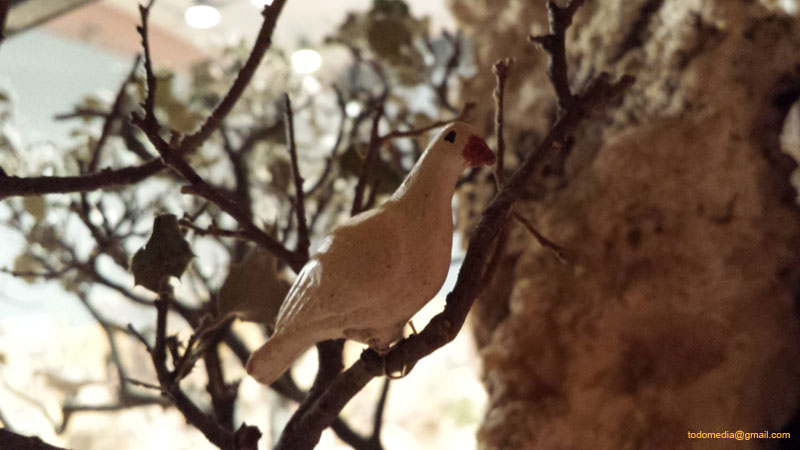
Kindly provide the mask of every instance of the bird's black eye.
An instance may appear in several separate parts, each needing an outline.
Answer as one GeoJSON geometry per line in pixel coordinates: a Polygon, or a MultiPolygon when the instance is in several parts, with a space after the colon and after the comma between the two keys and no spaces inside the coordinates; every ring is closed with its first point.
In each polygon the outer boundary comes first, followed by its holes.
{"type": "Polygon", "coordinates": [[[456,132],[454,131],[450,131],[444,138],[444,140],[453,143],[455,140],[456,136],[456,132]]]}

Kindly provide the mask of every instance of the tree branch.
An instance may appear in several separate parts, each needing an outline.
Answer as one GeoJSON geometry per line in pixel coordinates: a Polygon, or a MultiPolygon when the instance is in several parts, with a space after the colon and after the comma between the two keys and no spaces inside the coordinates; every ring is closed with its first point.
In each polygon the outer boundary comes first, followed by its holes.
{"type": "Polygon", "coordinates": [[[551,251],[556,258],[563,264],[568,264],[568,259],[566,249],[552,241],[538,231],[529,220],[515,211],[512,212],[512,217],[524,226],[542,247],[551,251]]]}
{"type": "Polygon", "coordinates": [[[296,253],[308,260],[310,243],[307,219],[305,213],[305,201],[303,185],[303,179],[300,173],[298,162],[294,130],[294,122],[291,102],[288,94],[284,94],[285,114],[284,121],[286,125],[286,132],[289,151],[295,188],[295,211],[298,224],[296,253]]]}
{"type": "Polygon", "coordinates": [[[236,441],[236,435],[244,431],[249,434],[253,432],[260,434],[257,429],[244,425],[235,433],[222,426],[200,409],[180,388],[176,379],[176,374],[167,368],[166,359],[167,338],[166,334],[167,322],[167,315],[172,295],[170,288],[167,284],[162,290],[156,304],[157,313],[155,342],[150,352],[152,361],[162,390],[170,399],[179,411],[183,414],[187,421],[203,433],[206,438],[221,449],[231,449],[246,448],[255,450],[257,441],[251,443],[253,447],[239,447],[236,441]]]}
{"type": "Polygon", "coordinates": [[[179,226],[192,230],[197,236],[212,236],[232,238],[240,240],[248,240],[248,235],[246,232],[239,230],[231,230],[219,228],[214,222],[207,228],[203,228],[195,225],[187,219],[179,219],[179,226]]]}
{"type": "Polygon", "coordinates": [[[505,150],[504,127],[504,102],[505,86],[509,73],[509,69],[514,61],[511,57],[503,60],[497,61],[493,67],[493,72],[496,78],[496,88],[494,92],[495,106],[496,161],[494,171],[494,176],[497,189],[501,189],[504,178],[504,162],[505,150]]]}
{"type": "Polygon", "coordinates": [[[146,76],[146,81],[147,91],[143,106],[146,115],[145,120],[156,122],[155,113],[155,94],[157,86],[157,80],[154,74],[148,36],[149,36],[148,25],[149,12],[153,5],[155,0],[150,0],[146,6],[140,4],[139,8],[141,19],[141,25],[137,27],[137,31],[140,35],[144,54],[144,64],[146,76]]]}
{"type": "MultiPolygon", "coordinates": [[[[375,376],[412,368],[416,362],[454,339],[463,324],[479,289],[483,273],[495,239],[506,225],[512,206],[527,184],[539,177],[553,156],[562,150],[566,141],[580,123],[595,110],[606,106],[632,84],[633,78],[625,75],[618,82],[611,82],[608,74],[603,73],[588,84],[579,96],[573,97],[567,85],[566,92],[556,89],[564,99],[565,109],[542,142],[526,156],[518,168],[485,209],[478,224],[470,234],[468,248],[454,288],[448,295],[444,311],[433,318],[421,332],[397,343],[383,358],[372,350],[365,350],[359,360],[335,379],[326,390],[307,407],[301,407],[289,423],[276,448],[310,449],[316,444],[323,429],[333,421],[347,402],[375,376]]],[[[549,40],[562,40],[561,44],[554,43],[552,48],[559,49],[561,54],[555,58],[565,61],[563,40],[565,23],[561,32],[549,40]]],[[[565,8],[569,13],[566,18],[571,19],[578,0],[565,8]]],[[[566,19],[560,16],[556,20],[566,19]]]]}
{"type": "MultiPolygon", "coordinates": [[[[135,184],[165,168],[161,159],[153,159],[139,166],[134,166],[116,170],[104,170],[92,175],[59,177],[19,177],[0,174],[0,199],[13,196],[25,196],[55,193],[83,192],[123,185],[135,184]]],[[[265,52],[271,45],[271,36],[286,0],[276,0],[270,5],[265,7],[263,12],[264,20],[253,48],[247,61],[238,74],[230,89],[219,105],[209,116],[199,130],[182,141],[180,148],[181,153],[189,152],[204,142],[218,127],[221,122],[233,107],[254,74],[265,52]]],[[[154,114],[156,81],[153,73],[149,45],[145,45],[143,36],[148,93],[144,106],[146,113],[154,114]]],[[[152,0],[145,6],[140,6],[140,14],[147,16],[153,4],[152,0]]],[[[9,2],[0,2],[0,19],[7,10],[9,2]]],[[[279,250],[265,241],[261,235],[260,242],[268,249],[279,250]]],[[[147,35],[146,24],[144,19],[139,29],[140,34],[147,35]]],[[[151,134],[147,136],[158,147],[151,134]]],[[[146,116],[145,121],[151,120],[146,116]]]]}
{"type": "Polygon", "coordinates": [[[573,16],[579,7],[583,4],[584,0],[570,0],[569,4],[563,8],[558,6],[554,1],[547,1],[549,34],[540,36],[530,36],[529,41],[537,44],[549,55],[548,74],[557,96],[559,110],[563,112],[573,106],[574,99],[569,87],[566,53],[566,29],[571,25],[573,16]]]}
{"type": "Polygon", "coordinates": [[[388,376],[384,381],[378,401],[376,405],[373,420],[373,429],[369,440],[376,450],[382,448],[381,441],[381,433],[384,421],[384,415],[386,407],[391,380],[388,376]]]}
{"type": "Polygon", "coordinates": [[[442,78],[439,83],[434,84],[434,89],[441,105],[446,109],[452,112],[456,112],[456,108],[449,102],[448,95],[450,78],[459,64],[462,54],[462,40],[461,31],[457,31],[455,35],[452,35],[445,30],[444,35],[445,39],[451,44],[452,51],[445,64],[442,78]]]}
{"type": "Polygon", "coordinates": [[[59,432],[63,432],[66,428],[72,415],[77,412],[90,411],[114,411],[155,404],[165,406],[169,403],[161,396],[142,395],[132,391],[129,386],[129,378],[125,372],[116,342],[113,335],[115,329],[132,335],[131,330],[109,323],[99,313],[89,302],[85,295],[79,295],[79,299],[98,324],[103,330],[109,345],[112,360],[116,369],[119,381],[119,387],[117,393],[117,401],[113,403],[94,405],[77,404],[67,403],[62,406],[62,421],[59,432]]]}
{"type": "Polygon", "coordinates": [[[191,151],[206,141],[211,134],[219,127],[223,120],[232,109],[248,85],[265,54],[272,44],[272,35],[286,0],[275,0],[270,4],[265,6],[262,12],[264,19],[252,49],[246,62],[239,72],[230,89],[222,100],[201,126],[199,130],[185,138],[180,146],[185,153],[191,151]]]}
{"type": "MultiPolygon", "coordinates": [[[[160,135],[158,123],[153,110],[154,106],[155,78],[152,72],[152,64],[150,60],[147,29],[148,7],[140,7],[142,24],[138,29],[142,37],[142,43],[145,50],[145,65],[148,81],[148,92],[143,106],[145,110],[145,117],[135,116],[133,120],[149,138],[164,161],[170,167],[190,184],[182,189],[182,193],[191,193],[202,197],[217,205],[221,209],[239,222],[247,238],[286,262],[297,273],[307,261],[307,257],[300,253],[291,251],[263,231],[251,221],[249,210],[244,208],[222,191],[208,184],[180,155],[193,147],[187,143],[191,137],[187,137],[178,148],[177,137],[174,133],[172,142],[166,142],[160,135]]],[[[268,12],[277,7],[278,13],[286,1],[276,0],[272,6],[265,7],[265,22],[278,19],[268,12]]],[[[240,79],[248,79],[253,75],[242,75],[244,68],[234,84],[236,86],[240,79]]],[[[222,120],[222,116],[218,118],[206,123],[214,123],[214,120],[222,120]]]]}
{"type": "Polygon", "coordinates": [[[138,54],[135,59],[132,67],[128,75],[123,82],[118,91],[110,111],[106,117],[101,132],[101,134],[96,143],[92,152],[92,156],[87,167],[87,172],[91,173],[96,171],[101,155],[104,146],[110,135],[114,123],[119,117],[128,84],[134,80],[136,70],[139,64],[141,58],[138,54]]]}
{"type": "Polygon", "coordinates": [[[93,174],[81,176],[67,176],[63,177],[53,176],[26,177],[8,176],[0,175],[0,199],[15,196],[32,196],[53,193],[85,192],[123,185],[136,184],[161,171],[166,166],[158,157],[143,164],[114,170],[106,169],[93,174]]]}
{"type": "Polygon", "coordinates": [[[355,193],[351,213],[352,217],[363,211],[364,207],[364,192],[368,183],[368,179],[370,175],[375,162],[378,158],[378,154],[381,143],[381,139],[379,135],[379,124],[383,114],[383,104],[381,103],[375,108],[367,154],[361,168],[357,185],[355,189],[355,193]]]}
{"type": "Polygon", "coordinates": [[[325,166],[322,173],[312,187],[306,192],[306,196],[312,196],[320,187],[324,185],[332,171],[334,158],[338,157],[338,150],[343,140],[346,121],[347,121],[346,105],[340,89],[335,84],[333,87],[336,97],[340,115],[339,125],[336,138],[330,152],[330,156],[326,160],[325,166]]]}
{"type": "Polygon", "coordinates": [[[66,449],[49,445],[37,437],[30,437],[17,434],[7,429],[0,428],[0,448],[9,449],[32,450],[66,450],[66,449]]]}
{"type": "Polygon", "coordinates": [[[6,37],[5,30],[8,13],[11,5],[11,0],[4,0],[0,2],[0,44],[2,44],[6,37]]]}
{"type": "Polygon", "coordinates": [[[459,114],[454,118],[447,120],[436,121],[418,129],[406,130],[402,131],[394,130],[384,135],[379,137],[379,145],[382,145],[388,141],[396,138],[413,137],[421,135],[435,129],[463,119],[469,116],[476,105],[472,102],[468,102],[464,106],[459,114]]]}

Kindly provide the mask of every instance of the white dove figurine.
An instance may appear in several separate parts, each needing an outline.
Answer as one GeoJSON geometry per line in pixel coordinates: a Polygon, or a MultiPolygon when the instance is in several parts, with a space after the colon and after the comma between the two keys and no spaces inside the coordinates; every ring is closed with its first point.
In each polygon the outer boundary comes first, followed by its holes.
{"type": "Polygon", "coordinates": [[[346,338],[365,343],[378,352],[385,352],[393,342],[401,338],[403,328],[413,315],[435,296],[444,282],[450,265],[453,229],[452,200],[457,180],[466,169],[495,163],[495,155],[471,125],[457,121],[443,129],[430,144],[396,192],[380,207],[356,215],[334,229],[300,272],[280,307],[273,335],[249,357],[246,367],[247,372],[262,384],[271,384],[309,347],[322,340],[346,338]]]}

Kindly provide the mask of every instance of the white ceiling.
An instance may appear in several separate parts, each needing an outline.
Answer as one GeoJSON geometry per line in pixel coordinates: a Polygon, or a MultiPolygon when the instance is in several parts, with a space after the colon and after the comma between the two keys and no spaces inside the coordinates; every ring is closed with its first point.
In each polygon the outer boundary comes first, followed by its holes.
{"type": "MultiPolygon", "coordinates": [[[[153,43],[160,42],[162,59],[170,60],[174,66],[187,66],[201,57],[214,53],[210,49],[245,38],[253,38],[258,31],[261,21],[260,9],[253,5],[250,0],[217,0],[210,2],[218,7],[222,17],[220,23],[212,29],[199,30],[189,27],[184,20],[184,13],[187,7],[193,4],[194,0],[157,0],[151,12],[152,33],[161,33],[158,39],[152,39],[153,43]]],[[[134,28],[139,21],[138,0],[100,0],[63,16],[47,24],[44,28],[61,35],[88,42],[113,51],[132,54],[140,51],[140,44],[134,28]]],[[[277,27],[274,37],[276,44],[284,48],[292,49],[304,43],[318,43],[341,23],[348,11],[366,9],[372,4],[372,0],[288,0],[277,27]]],[[[433,31],[446,27],[452,29],[454,25],[446,6],[446,0],[406,0],[413,13],[430,15],[433,31]]]]}

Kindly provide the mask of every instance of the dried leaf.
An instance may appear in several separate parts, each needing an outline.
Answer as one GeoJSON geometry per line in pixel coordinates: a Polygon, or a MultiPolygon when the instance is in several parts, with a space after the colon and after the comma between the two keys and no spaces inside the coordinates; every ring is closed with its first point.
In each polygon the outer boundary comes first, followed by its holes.
{"type": "Polygon", "coordinates": [[[412,36],[404,21],[391,18],[386,18],[382,17],[371,20],[368,25],[367,34],[367,39],[371,47],[380,57],[392,60],[400,58],[407,52],[412,43],[412,36]]]}
{"type": "Polygon", "coordinates": [[[152,235],[146,244],[132,258],[131,267],[136,285],[140,285],[154,292],[158,292],[164,279],[173,276],[180,278],[194,255],[190,247],[178,225],[177,216],[170,214],[164,214],[155,218],[152,235]]]}
{"type": "MultiPolygon", "coordinates": [[[[22,253],[15,258],[13,266],[14,273],[30,273],[38,271],[41,268],[39,263],[34,257],[27,253],[22,253]]],[[[32,276],[20,276],[20,278],[29,283],[35,282],[36,277],[32,276]]]]}
{"type": "MultiPolygon", "coordinates": [[[[373,167],[373,171],[371,175],[371,180],[378,180],[378,194],[391,194],[399,187],[403,180],[403,176],[399,174],[388,164],[382,160],[378,159],[373,167]]],[[[355,145],[348,147],[341,157],[340,162],[343,171],[347,176],[358,177],[360,173],[363,163],[364,157],[359,154],[359,150],[355,145]]]]}
{"type": "Polygon", "coordinates": [[[220,315],[235,314],[245,320],[263,323],[271,329],[282,302],[288,292],[290,284],[277,270],[277,261],[274,255],[254,248],[241,263],[232,265],[218,296],[220,315]]]}
{"type": "Polygon", "coordinates": [[[407,3],[402,0],[375,0],[371,12],[373,14],[377,13],[387,15],[403,17],[408,16],[410,12],[407,3]]]}
{"type": "Polygon", "coordinates": [[[272,186],[281,191],[288,191],[288,188],[292,179],[292,169],[289,161],[281,158],[276,158],[269,164],[269,170],[272,179],[271,182],[272,186]]]}
{"type": "Polygon", "coordinates": [[[201,114],[194,112],[182,102],[174,101],[163,105],[163,107],[168,119],[168,125],[173,129],[180,132],[189,132],[195,130],[204,117],[201,114]]]}
{"type": "Polygon", "coordinates": [[[46,212],[46,204],[43,196],[26,196],[23,200],[23,207],[27,213],[34,217],[37,224],[43,220],[45,216],[46,212]]]}

